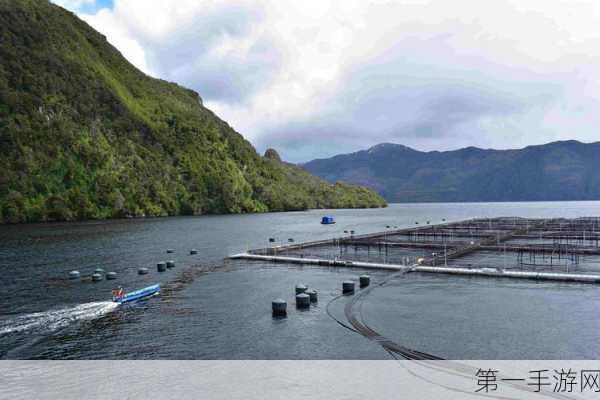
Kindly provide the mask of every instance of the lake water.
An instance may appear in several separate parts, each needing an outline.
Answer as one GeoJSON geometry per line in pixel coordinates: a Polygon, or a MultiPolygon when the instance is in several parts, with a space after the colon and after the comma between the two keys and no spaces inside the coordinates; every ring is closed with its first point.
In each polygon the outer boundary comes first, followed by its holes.
{"type": "MultiPolygon", "coordinates": [[[[338,236],[345,230],[355,230],[358,234],[385,230],[386,225],[410,227],[417,221],[434,223],[478,217],[511,216],[534,217],[600,216],[600,202],[544,202],[536,203],[506,203],[396,204],[384,209],[354,210],[327,210],[265,214],[166,218],[55,224],[0,226],[0,358],[113,359],[377,359],[390,357],[378,345],[338,324],[335,319],[344,320],[345,297],[336,300],[343,280],[356,278],[362,271],[354,269],[276,265],[244,261],[224,262],[223,257],[251,248],[266,247],[271,236],[280,242],[313,240],[338,236]],[[159,282],[164,286],[161,296],[118,308],[108,301],[112,287],[119,285],[131,290],[159,282]],[[306,312],[293,309],[295,284],[303,282],[319,291],[319,304],[306,312]],[[278,297],[288,300],[288,318],[272,319],[270,301],[278,297]],[[119,273],[116,281],[89,282],[89,277],[96,267],[119,273]],[[156,262],[171,259],[177,263],[175,268],[163,273],[156,272],[156,262]],[[319,224],[321,215],[334,215],[338,224],[325,226],[319,224]],[[81,270],[82,281],[68,281],[67,275],[70,270],[81,270]],[[138,267],[149,267],[149,275],[139,276],[138,267]],[[198,255],[189,255],[189,249],[198,249],[198,255]],[[168,247],[176,251],[166,255],[168,247]]],[[[600,329],[600,289],[595,286],[408,274],[372,291],[361,304],[361,317],[379,332],[401,344],[445,358],[476,359],[600,359],[600,344],[595,339],[600,329]]],[[[382,280],[388,273],[371,271],[372,281],[382,280]]]]}

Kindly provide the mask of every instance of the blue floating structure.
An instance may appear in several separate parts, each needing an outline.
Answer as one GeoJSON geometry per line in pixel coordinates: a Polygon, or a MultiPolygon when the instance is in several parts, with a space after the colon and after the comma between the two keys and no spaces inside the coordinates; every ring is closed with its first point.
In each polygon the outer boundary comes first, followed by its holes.
{"type": "Polygon", "coordinates": [[[335,224],[335,221],[333,217],[331,216],[323,216],[321,222],[321,224],[335,224]]]}
{"type": "Polygon", "coordinates": [[[112,301],[121,304],[138,300],[144,298],[159,294],[160,292],[160,284],[156,284],[151,286],[131,292],[124,294],[122,293],[122,289],[118,289],[113,292],[113,296],[112,301]],[[118,292],[121,291],[121,293],[118,292]]]}

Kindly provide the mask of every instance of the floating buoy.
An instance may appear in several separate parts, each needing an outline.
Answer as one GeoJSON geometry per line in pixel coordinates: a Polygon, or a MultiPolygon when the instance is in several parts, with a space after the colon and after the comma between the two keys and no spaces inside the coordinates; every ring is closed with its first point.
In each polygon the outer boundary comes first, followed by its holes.
{"type": "Polygon", "coordinates": [[[174,268],[175,266],[175,262],[172,260],[170,260],[166,262],[167,269],[168,268],[174,268]]]}
{"type": "Polygon", "coordinates": [[[343,281],[342,285],[342,289],[343,293],[352,293],[354,292],[355,284],[353,281],[349,280],[345,281],[343,281]]]}
{"type": "Polygon", "coordinates": [[[172,249],[167,249],[166,252],[169,253],[174,253],[174,250],[172,249]]]}
{"type": "Polygon", "coordinates": [[[365,274],[366,275],[362,275],[359,277],[360,287],[366,287],[370,285],[370,276],[365,274]]]}
{"type": "Polygon", "coordinates": [[[297,295],[305,292],[308,288],[306,285],[302,284],[297,284],[295,288],[295,292],[297,295]]]}
{"type": "Polygon", "coordinates": [[[102,281],[103,277],[102,274],[98,273],[94,273],[93,275],[92,273],[92,281],[96,282],[101,281],[102,281]]]}
{"type": "Polygon", "coordinates": [[[78,279],[80,279],[80,272],[76,270],[69,272],[69,279],[73,280],[78,279]]]}
{"type": "Polygon", "coordinates": [[[144,275],[149,273],[149,272],[148,268],[143,267],[138,269],[138,274],[140,275],[144,275]]]}
{"type": "Polygon", "coordinates": [[[309,295],[310,301],[310,302],[314,303],[318,301],[318,295],[317,291],[313,289],[309,289],[304,292],[305,294],[309,295]]]}
{"type": "Polygon", "coordinates": [[[276,299],[272,301],[272,315],[275,316],[286,316],[287,312],[287,303],[285,300],[281,299],[276,299]]]}
{"type": "Polygon", "coordinates": [[[190,255],[195,255],[199,252],[195,249],[191,249],[193,250],[190,250],[190,255]]]}
{"type": "Polygon", "coordinates": [[[106,275],[106,279],[109,280],[113,280],[117,278],[117,273],[115,272],[108,272],[106,275]]]}
{"type": "Polygon", "coordinates": [[[158,272],[162,272],[166,271],[167,267],[167,264],[164,262],[160,262],[158,263],[157,264],[157,270],[158,272]]]}
{"type": "Polygon", "coordinates": [[[105,272],[105,270],[101,268],[96,268],[94,272],[95,273],[100,274],[104,274],[105,272]]]}
{"type": "Polygon", "coordinates": [[[309,308],[310,306],[310,296],[305,293],[301,293],[296,295],[296,304],[297,308],[309,308]]]}

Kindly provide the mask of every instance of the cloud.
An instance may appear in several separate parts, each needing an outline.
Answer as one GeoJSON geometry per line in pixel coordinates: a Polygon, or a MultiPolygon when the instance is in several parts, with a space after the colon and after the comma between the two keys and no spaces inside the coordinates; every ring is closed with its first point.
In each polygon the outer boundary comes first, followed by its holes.
{"type": "Polygon", "coordinates": [[[177,82],[197,90],[208,105],[262,150],[270,146],[278,148],[285,159],[299,161],[360,149],[382,142],[396,142],[427,150],[472,146],[506,148],[570,138],[595,141],[600,95],[600,5],[593,1],[501,0],[490,2],[428,0],[370,1],[217,0],[115,0],[113,8],[82,14],[83,18],[100,31],[133,63],[151,75],[177,82]]]}
{"type": "Polygon", "coordinates": [[[263,7],[258,3],[243,1],[199,1],[181,0],[174,2],[150,0],[142,2],[136,1],[116,0],[113,10],[105,10],[96,14],[82,16],[88,23],[107,34],[108,38],[138,67],[149,74],[194,88],[210,101],[220,101],[230,104],[241,104],[251,95],[265,86],[281,67],[279,45],[276,38],[263,28],[263,7]]]}

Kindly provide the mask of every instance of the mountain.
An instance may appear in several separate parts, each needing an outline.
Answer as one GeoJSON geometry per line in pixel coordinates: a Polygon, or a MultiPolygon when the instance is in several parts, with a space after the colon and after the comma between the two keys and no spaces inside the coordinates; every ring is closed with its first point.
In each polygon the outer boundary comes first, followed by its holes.
{"type": "Polygon", "coordinates": [[[389,202],[521,201],[600,200],[600,142],[586,144],[575,141],[562,141],[512,150],[494,150],[469,147],[453,151],[438,151],[422,152],[397,144],[380,144],[364,151],[311,161],[303,165],[304,170],[330,181],[340,181],[367,186],[377,191],[389,202]]]}
{"type": "Polygon", "coordinates": [[[261,157],[246,140],[204,106],[200,97],[196,92],[162,80],[151,78],[135,68],[101,35],[73,14],[45,0],[0,0],[0,222],[17,222],[189,214],[255,212],[337,207],[385,207],[384,200],[372,191],[343,184],[329,184],[279,160],[278,156],[261,157]]]}

